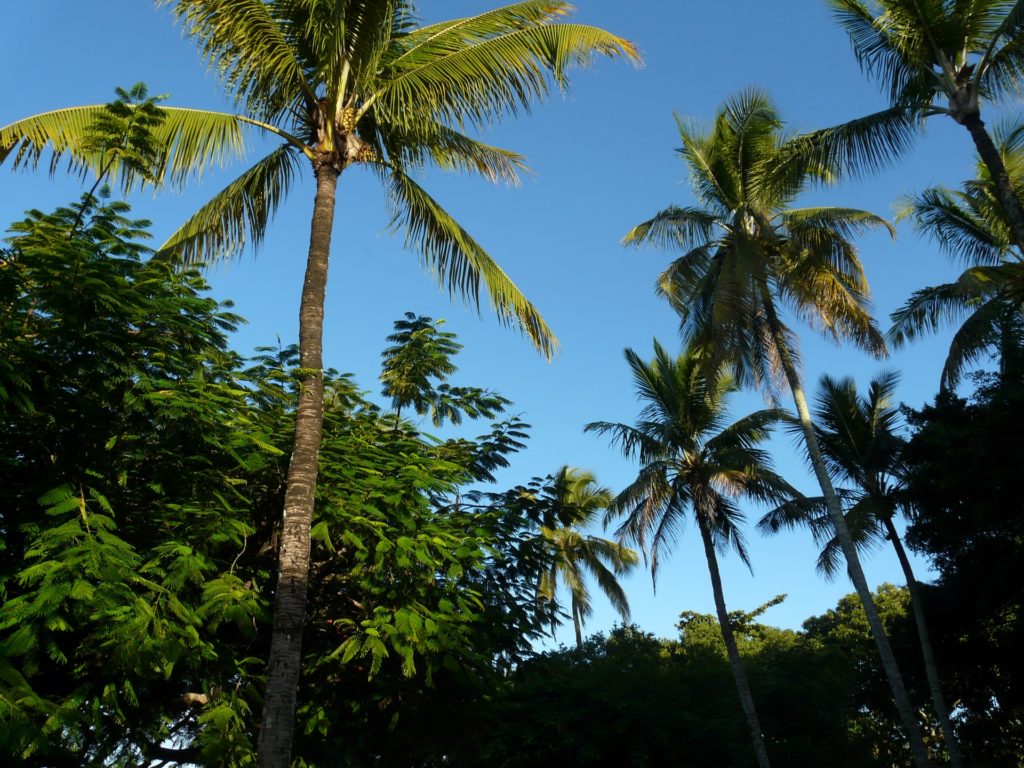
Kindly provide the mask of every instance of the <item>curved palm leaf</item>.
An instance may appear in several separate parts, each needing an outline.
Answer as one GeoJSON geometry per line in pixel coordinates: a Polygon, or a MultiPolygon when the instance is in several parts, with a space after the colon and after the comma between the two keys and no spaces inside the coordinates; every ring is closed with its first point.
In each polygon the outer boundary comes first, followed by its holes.
{"type": "MultiPolygon", "coordinates": [[[[153,140],[164,149],[152,181],[128,169],[119,177],[119,167],[115,165],[107,171],[126,190],[152,183],[166,183],[174,187],[182,187],[189,179],[200,176],[211,167],[244,154],[243,125],[253,123],[238,115],[174,107],[161,107],[165,120],[153,129],[153,140]]],[[[33,116],[0,128],[0,164],[13,155],[12,167],[36,168],[45,152],[51,150],[50,172],[54,171],[66,155],[73,171],[99,173],[102,165],[101,151],[88,141],[89,129],[103,113],[104,105],[92,105],[57,110],[33,116]]]]}
{"type": "Polygon", "coordinates": [[[374,165],[389,185],[393,211],[392,226],[405,231],[407,244],[416,248],[430,271],[451,294],[459,294],[475,303],[479,302],[480,282],[484,283],[492,307],[501,321],[516,324],[549,359],[557,352],[557,339],[540,314],[507,275],[482,248],[425,190],[398,168],[380,163],[374,165]]]}
{"type": "Polygon", "coordinates": [[[158,250],[158,255],[188,264],[200,262],[211,257],[225,259],[237,256],[250,241],[256,248],[261,243],[270,220],[289,190],[295,175],[301,169],[299,153],[288,143],[274,151],[236,179],[185,222],[158,250]]]}
{"type": "Polygon", "coordinates": [[[579,24],[560,24],[526,27],[470,43],[440,55],[411,57],[394,61],[394,69],[373,94],[374,108],[391,123],[403,125],[426,114],[448,121],[467,120],[478,126],[487,125],[500,115],[529,111],[533,101],[547,96],[549,88],[547,74],[562,88],[567,84],[566,73],[571,66],[585,66],[595,54],[639,59],[636,50],[623,40],[600,29],[579,24]]]}

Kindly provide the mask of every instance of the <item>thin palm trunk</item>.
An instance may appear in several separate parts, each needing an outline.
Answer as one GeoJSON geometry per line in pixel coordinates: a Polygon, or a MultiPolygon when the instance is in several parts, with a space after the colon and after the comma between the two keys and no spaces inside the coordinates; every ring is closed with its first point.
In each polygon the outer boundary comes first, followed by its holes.
{"type": "Polygon", "coordinates": [[[574,593],[571,599],[571,607],[575,633],[576,645],[578,651],[583,649],[582,622],[581,610],[577,598],[574,593]]]}
{"type": "Polygon", "coordinates": [[[950,719],[950,711],[945,700],[929,634],[927,628],[918,585],[904,547],[891,518],[885,518],[884,525],[888,536],[893,545],[898,559],[903,570],[911,602],[911,606],[918,634],[926,674],[934,707],[944,739],[952,768],[962,768],[963,765],[959,750],[959,744],[950,719]]]}
{"type": "Polygon", "coordinates": [[[997,197],[1002,207],[1016,243],[1024,250],[1024,210],[1011,182],[1006,168],[999,151],[985,127],[985,124],[977,113],[972,113],[963,118],[961,122],[970,133],[980,158],[987,168],[994,183],[997,197]]]}
{"type": "Polygon", "coordinates": [[[849,575],[862,604],[886,676],[900,717],[906,731],[915,763],[920,768],[928,768],[930,764],[920,728],[908,695],[895,656],[874,602],[851,534],[847,526],[837,494],[828,473],[815,432],[811,415],[800,377],[781,331],[780,323],[770,302],[766,302],[770,325],[782,367],[792,394],[811,463],[822,492],[835,533],[844,555],[849,575]]]}
{"type": "Polygon", "coordinates": [[[771,768],[765,742],[756,711],[752,694],[729,620],[715,549],[707,523],[698,511],[697,517],[711,579],[716,610],[731,669],[751,738],[759,768],[771,768]]]}
{"type": "Polygon", "coordinates": [[[279,575],[274,604],[272,638],[269,659],[267,684],[258,745],[258,765],[262,768],[289,768],[297,690],[301,671],[302,645],[310,554],[310,527],[313,513],[323,419],[323,380],[322,343],[324,306],[331,235],[333,225],[338,171],[330,162],[316,166],[317,189],[312,219],[309,251],[299,313],[299,331],[300,383],[293,448],[287,476],[279,561],[279,575]]]}

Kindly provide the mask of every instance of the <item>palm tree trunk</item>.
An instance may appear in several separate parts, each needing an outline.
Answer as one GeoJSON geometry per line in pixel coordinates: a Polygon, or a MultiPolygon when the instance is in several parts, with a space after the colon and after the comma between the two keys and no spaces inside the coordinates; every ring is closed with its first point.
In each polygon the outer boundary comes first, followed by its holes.
{"type": "Polygon", "coordinates": [[[765,302],[768,319],[784,373],[791,390],[811,463],[826,502],[827,509],[846,561],[848,572],[858,594],[900,717],[906,732],[915,763],[920,768],[929,768],[930,764],[918,721],[912,706],[892,648],[874,602],[852,537],[846,523],[839,500],[824,462],[799,374],[771,302],[765,302]]]}
{"type": "Polygon", "coordinates": [[[974,111],[964,116],[960,121],[968,130],[973,140],[979,156],[989,171],[994,183],[997,197],[1005,213],[1015,240],[1020,248],[1024,249],[1024,209],[1012,185],[1001,156],[978,113],[974,111]]]}
{"type": "Polygon", "coordinates": [[[287,475],[279,561],[279,575],[274,603],[273,623],[266,692],[258,744],[258,765],[262,768],[289,768],[297,692],[301,669],[302,635],[304,625],[310,553],[310,532],[318,469],[318,453],[322,435],[324,391],[322,353],[323,319],[330,243],[334,217],[336,187],[339,171],[330,162],[316,165],[317,189],[312,217],[310,243],[299,314],[300,383],[293,448],[287,475]]]}
{"type": "Polygon", "coordinates": [[[887,678],[900,717],[907,733],[915,763],[920,768],[926,768],[930,765],[918,722],[905,687],[895,656],[874,602],[851,535],[845,521],[837,495],[826,470],[811,418],[805,395],[791,360],[787,360],[784,364],[813,468],[823,493],[832,523],[844,554],[849,575],[859,596],[887,678]]]}
{"type": "Polygon", "coordinates": [[[919,588],[904,547],[891,518],[885,518],[884,525],[888,536],[893,545],[898,559],[903,570],[911,602],[911,606],[919,638],[927,678],[934,707],[944,739],[952,768],[962,768],[963,764],[960,754],[958,741],[949,716],[950,711],[944,697],[939,674],[925,620],[923,606],[920,599],[919,588]]]}
{"type": "Polygon", "coordinates": [[[582,627],[582,618],[580,608],[575,593],[571,598],[571,607],[575,633],[576,644],[577,650],[582,650],[583,646],[582,627]]]}
{"type": "Polygon", "coordinates": [[[753,697],[738,650],[726,607],[721,579],[712,538],[706,521],[698,511],[697,517],[711,579],[717,615],[727,650],[729,662],[750,734],[759,768],[770,768],[770,763],[762,732],[756,712],[753,697]]]}

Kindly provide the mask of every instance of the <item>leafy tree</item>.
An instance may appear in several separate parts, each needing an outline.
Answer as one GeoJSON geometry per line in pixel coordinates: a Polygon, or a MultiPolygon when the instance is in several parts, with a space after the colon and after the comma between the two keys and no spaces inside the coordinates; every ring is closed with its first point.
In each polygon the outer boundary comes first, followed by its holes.
{"type": "Polygon", "coordinates": [[[252,674],[245,650],[266,610],[257,586],[267,574],[255,568],[243,580],[233,567],[253,530],[248,514],[249,478],[278,463],[281,453],[269,443],[269,427],[252,413],[238,373],[238,358],[226,349],[226,335],[240,320],[224,305],[202,295],[206,284],[195,271],[175,271],[159,261],[143,261],[146,222],[130,220],[124,203],[104,203],[89,193],[79,203],[48,214],[36,211],[12,227],[0,272],[0,354],[22,378],[18,397],[0,398],[0,465],[5,479],[0,490],[0,586],[5,598],[0,614],[0,751],[17,764],[134,766],[155,760],[216,761],[232,738],[243,748],[247,737],[233,719],[218,720],[227,699],[235,712],[256,703],[231,693],[231,684],[252,674]]]}
{"type": "Polygon", "coordinates": [[[1024,411],[1024,386],[1019,372],[1010,377],[987,376],[977,379],[977,388],[970,400],[941,392],[934,402],[907,414],[913,433],[905,453],[907,492],[914,514],[907,532],[908,544],[931,559],[939,578],[924,595],[940,661],[957,695],[959,731],[966,764],[1005,767],[1019,764],[1024,756],[1024,670],[1018,649],[1024,641],[1024,595],[1015,565],[1020,562],[1024,512],[1014,480],[1023,458],[1018,436],[1024,411]]]}
{"type": "MultiPolygon", "coordinates": [[[[851,377],[838,380],[825,375],[820,380],[815,412],[816,432],[831,473],[841,482],[850,484],[840,492],[847,506],[846,519],[858,547],[866,549],[883,541],[891,542],[904,575],[932,702],[952,765],[962,765],[958,743],[950,717],[927,625],[921,590],[894,521],[897,514],[907,512],[908,503],[902,479],[905,441],[898,432],[899,412],[893,401],[899,377],[893,373],[883,373],[871,381],[866,396],[860,396],[851,377]]],[[[821,496],[784,505],[766,515],[758,524],[763,531],[775,532],[785,525],[805,524],[810,527],[822,549],[817,566],[830,579],[840,571],[842,554],[821,496]]]]}
{"type": "Polygon", "coordinates": [[[752,695],[728,619],[716,552],[731,545],[749,568],[740,525],[744,519],[734,500],[741,497],[777,504],[797,493],[771,469],[770,457],[757,446],[768,437],[770,427],[784,416],[777,410],[762,410],[728,425],[725,410],[725,397],[736,385],[727,374],[708,379],[702,358],[694,352],[674,360],[655,342],[655,359],[647,364],[631,349],[625,352],[643,408],[636,426],[603,422],[588,423],[586,430],[609,435],[627,457],[640,461],[638,477],[617,496],[606,517],[627,516],[616,532],[619,536],[638,543],[646,553],[650,541],[652,579],[656,577],[661,546],[671,545],[690,513],[696,522],[704,547],[719,620],[735,682],[759,765],[765,768],[770,764],[752,695]]]}
{"type": "Polygon", "coordinates": [[[491,392],[477,388],[452,387],[445,381],[458,370],[451,359],[462,347],[453,333],[440,330],[443,321],[433,321],[432,318],[406,313],[406,320],[395,321],[395,332],[386,339],[393,345],[382,352],[383,363],[381,377],[384,395],[391,398],[397,424],[403,407],[411,406],[418,415],[429,414],[435,427],[439,427],[446,421],[459,425],[464,414],[472,418],[492,418],[510,402],[491,392]],[[436,386],[432,379],[438,379],[436,386]]]}
{"type": "Polygon", "coordinates": [[[809,183],[831,179],[835,167],[807,162],[803,154],[807,138],[785,136],[779,116],[765,94],[751,89],[725,103],[708,132],[677,121],[683,145],[680,154],[689,169],[695,193],[705,208],[671,206],[628,232],[625,243],[652,243],[684,251],[659,278],[658,289],[680,316],[682,336],[706,355],[710,368],[726,362],[742,384],[754,383],[774,394],[780,376],[791,391],[809,457],[855,586],[862,599],[902,719],[920,768],[928,763],[915,715],[883,627],[871,603],[871,593],[817,440],[801,377],[795,336],[779,315],[785,306],[838,341],[846,339],[875,354],[885,353],[884,340],[867,308],[869,287],[851,237],[864,229],[889,225],[871,213],[843,208],[794,208],[790,205],[809,183]]]}
{"type": "Polygon", "coordinates": [[[923,118],[944,114],[966,128],[993,181],[993,191],[1003,210],[1015,241],[1024,246],[1024,211],[999,153],[981,118],[981,104],[1021,93],[1024,58],[1019,42],[1024,26],[1024,5],[1004,0],[829,0],[837,19],[849,35],[858,63],[869,77],[878,81],[889,97],[890,109],[857,122],[877,128],[860,160],[871,163],[906,148],[910,133],[920,130],[923,118]]]}
{"type": "MultiPolygon", "coordinates": [[[[996,198],[991,176],[985,164],[979,164],[977,180],[966,182],[961,190],[954,191],[939,187],[926,190],[906,206],[905,215],[911,216],[917,229],[933,238],[947,255],[961,259],[966,268],[954,282],[920,289],[892,315],[893,325],[888,335],[896,347],[911,342],[924,333],[936,331],[943,323],[963,319],[952,340],[940,383],[944,389],[956,388],[967,366],[976,361],[989,349],[996,347],[1005,366],[1013,363],[1015,350],[1021,347],[1024,295],[1024,252],[1014,239],[1003,209],[996,198]]],[[[1005,133],[997,131],[995,138],[1014,188],[1019,189],[1024,181],[1024,125],[1005,133]]]]}
{"type": "MultiPolygon", "coordinates": [[[[187,262],[235,253],[250,239],[258,244],[272,215],[306,161],[317,179],[306,272],[299,313],[300,369],[303,375],[284,509],[278,585],[275,594],[275,639],[270,656],[260,765],[287,766],[301,658],[301,643],[309,567],[309,533],[315,499],[317,455],[322,432],[324,387],[322,352],[323,308],[338,177],[356,164],[380,176],[393,209],[393,221],[447,289],[477,299],[481,280],[500,319],[517,324],[544,353],[550,355],[556,342],[544,320],[485,251],[411,176],[425,165],[478,173],[488,179],[514,182],[524,162],[519,155],[481,143],[461,133],[464,123],[485,127],[547,95],[552,82],[565,88],[567,71],[599,54],[637,58],[630,43],[591,26],[552,23],[569,12],[569,5],[558,0],[531,0],[464,19],[418,27],[412,0],[333,0],[324,4],[289,0],[166,0],[245,113],[240,115],[171,110],[159,136],[164,152],[152,178],[179,182],[221,156],[241,150],[241,127],[251,126],[283,143],[208,202],[166,242],[161,250],[187,262]]],[[[79,167],[98,168],[101,154],[83,140],[83,128],[96,114],[95,108],[83,107],[47,112],[0,129],[0,160],[14,153],[16,162],[35,163],[48,144],[57,155],[68,152],[79,167]]],[[[138,176],[125,169],[124,184],[135,182],[138,176]]]]}
{"type": "MultiPolygon", "coordinates": [[[[128,206],[86,195],[81,203],[47,214],[35,211],[13,227],[0,270],[0,356],[17,376],[4,378],[9,396],[1,398],[0,585],[0,755],[24,765],[251,764],[269,633],[268,592],[297,388],[295,349],[266,351],[249,365],[227,349],[226,335],[241,319],[207,296],[201,276],[144,257],[145,223],[128,219],[128,206]]],[[[330,372],[312,552],[313,574],[304,665],[313,671],[304,690],[297,753],[306,765],[333,764],[340,754],[357,766],[377,753],[402,766],[444,748],[444,739],[395,739],[395,723],[428,722],[425,712],[449,710],[490,687],[499,666],[517,662],[551,619],[533,597],[539,566],[518,558],[518,546],[537,532],[515,505],[460,506],[460,486],[483,482],[523,444],[525,425],[511,417],[475,439],[430,440],[405,425],[400,430],[346,378],[330,372]]]]}
{"type": "Polygon", "coordinates": [[[578,649],[583,645],[582,626],[593,611],[585,574],[590,573],[625,622],[630,618],[628,600],[616,577],[629,573],[639,560],[637,553],[619,543],[582,532],[596,523],[598,514],[613,504],[613,494],[606,488],[599,486],[593,473],[564,465],[554,476],[546,495],[551,507],[544,510],[545,524],[541,525],[539,533],[541,547],[548,551],[550,565],[541,572],[538,587],[538,597],[549,602],[555,602],[559,582],[569,587],[571,598],[571,613],[578,649]]]}

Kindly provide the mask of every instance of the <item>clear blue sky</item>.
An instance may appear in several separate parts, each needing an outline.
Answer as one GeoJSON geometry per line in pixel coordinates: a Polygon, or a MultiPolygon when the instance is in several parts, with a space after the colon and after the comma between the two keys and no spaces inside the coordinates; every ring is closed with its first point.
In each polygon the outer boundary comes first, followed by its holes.
{"type": "MultiPolygon", "coordinates": [[[[517,190],[432,172],[423,183],[493,255],[543,313],[561,340],[561,357],[549,365],[517,334],[441,293],[398,238],[387,235],[383,197],[371,176],[352,171],[341,178],[327,303],[326,364],[355,374],[361,385],[376,392],[379,354],[393,321],[407,311],[443,318],[466,346],[455,382],[501,390],[533,426],[531,443],[501,480],[507,486],[553,471],[564,463],[591,468],[603,483],[617,490],[630,480],[633,469],[596,437],[582,434],[582,425],[593,420],[633,421],[638,409],[621,351],[628,346],[647,356],[653,336],[670,346],[678,345],[674,316],[653,294],[654,279],[670,258],[658,252],[625,250],[617,244],[627,230],[669,203],[692,203],[682,164],[673,154],[678,142],[672,112],[708,121],[725,98],[750,84],[768,89],[791,128],[810,130],[881,109],[885,103],[856,67],[849,45],[820,0],[636,0],[579,0],[576,20],[602,26],[637,43],[645,58],[643,68],[602,60],[575,75],[571,92],[491,131],[485,139],[526,154],[534,171],[517,190]]],[[[219,87],[165,11],[139,0],[36,0],[7,6],[0,67],[7,85],[0,106],[0,124],[62,106],[109,101],[114,87],[145,81],[153,93],[170,93],[169,105],[226,109],[219,87]]],[[[298,301],[313,193],[308,173],[295,186],[260,252],[209,272],[215,296],[232,299],[249,322],[233,342],[239,350],[296,339],[298,301]]],[[[723,559],[726,599],[731,609],[751,609],[782,592],[790,597],[764,619],[792,628],[852,590],[845,579],[826,584],[814,571],[815,551],[805,531],[764,539],[749,531],[754,579],[733,555],[723,559]]],[[[947,119],[935,118],[914,152],[898,168],[865,181],[812,193],[805,202],[861,207],[890,217],[895,198],[937,183],[954,185],[973,174],[973,151],[967,132],[947,119]]],[[[655,596],[646,572],[627,582],[635,622],[661,636],[672,636],[680,610],[713,611],[709,580],[696,531],[691,528],[663,564],[655,596]]],[[[949,333],[877,362],[850,348],[838,348],[800,328],[806,379],[812,385],[823,372],[854,375],[862,384],[884,366],[903,371],[900,399],[916,407],[934,395],[949,333]]],[[[880,235],[860,241],[880,323],[918,287],[947,280],[955,271],[935,249],[902,224],[896,242],[880,235]]],[[[81,184],[59,173],[54,177],[0,171],[0,222],[13,222],[28,208],[49,209],[77,198],[81,184]]],[[[136,196],[135,214],[152,219],[157,243],[244,166],[234,165],[181,195],[136,196]]],[[[788,436],[773,442],[777,466],[796,484],[811,494],[816,490],[788,436]]],[[[421,4],[426,21],[470,14],[497,4],[488,0],[440,0],[421,4]]],[[[864,563],[871,583],[900,580],[894,556],[881,550],[864,563]]],[[[610,629],[615,616],[600,598],[587,631],[610,629]]],[[[734,400],[736,415],[764,405],[758,394],[744,394],[734,400]]],[[[571,626],[558,635],[561,642],[571,641],[571,626]]]]}

